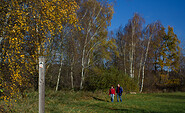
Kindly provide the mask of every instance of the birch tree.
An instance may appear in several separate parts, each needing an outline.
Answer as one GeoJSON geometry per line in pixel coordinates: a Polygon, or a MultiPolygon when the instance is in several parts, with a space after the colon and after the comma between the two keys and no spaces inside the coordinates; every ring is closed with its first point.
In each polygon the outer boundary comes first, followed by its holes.
{"type": "Polygon", "coordinates": [[[85,1],[81,2],[81,8],[78,17],[84,20],[80,22],[83,28],[81,31],[79,35],[80,36],[78,40],[79,40],[81,52],[81,76],[80,89],[83,89],[83,85],[85,78],[85,74],[86,68],[89,68],[89,66],[93,65],[94,61],[93,60],[93,51],[99,47],[106,44],[107,26],[111,25],[110,24],[110,21],[112,17],[113,11],[112,7],[108,2],[100,1],[101,2],[94,0],[88,0],[90,1],[85,1]]]}
{"type": "Polygon", "coordinates": [[[144,55],[144,60],[143,58],[142,57],[141,62],[142,60],[143,59],[142,68],[142,77],[141,81],[140,94],[143,90],[143,86],[145,77],[145,72],[144,74],[145,70],[145,65],[147,60],[148,54],[149,48],[150,50],[150,45],[151,41],[154,36],[155,35],[156,35],[160,27],[160,23],[156,22],[156,23],[151,24],[146,27],[146,32],[144,34],[148,40],[146,48],[144,55]]]}
{"type": "Polygon", "coordinates": [[[127,39],[126,44],[127,50],[128,48],[128,53],[126,53],[130,56],[128,56],[129,64],[129,74],[131,78],[134,78],[135,74],[135,70],[137,65],[136,66],[137,62],[137,58],[135,57],[137,52],[137,48],[139,47],[136,47],[141,45],[139,45],[142,29],[144,23],[144,19],[139,15],[135,13],[132,19],[131,18],[126,26],[125,25],[124,32],[125,30],[124,34],[126,39],[127,39]]]}

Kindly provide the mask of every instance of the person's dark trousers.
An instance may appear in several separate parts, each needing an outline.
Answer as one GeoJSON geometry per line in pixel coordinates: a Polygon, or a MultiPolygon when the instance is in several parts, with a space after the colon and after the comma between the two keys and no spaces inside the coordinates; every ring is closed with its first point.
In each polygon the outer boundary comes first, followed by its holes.
{"type": "Polygon", "coordinates": [[[122,101],[122,99],[120,94],[118,92],[117,97],[117,102],[119,102],[119,98],[121,103],[122,101]]]}

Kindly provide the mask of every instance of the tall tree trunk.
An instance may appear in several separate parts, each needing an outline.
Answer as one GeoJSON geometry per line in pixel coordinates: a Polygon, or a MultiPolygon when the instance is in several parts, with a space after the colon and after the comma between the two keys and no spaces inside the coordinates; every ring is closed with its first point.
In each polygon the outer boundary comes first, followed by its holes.
{"type": "Polygon", "coordinates": [[[63,51],[62,54],[61,59],[60,64],[61,62],[59,71],[58,76],[56,88],[56,91],[58,91],[58,87],[59,85],[61,72],[63,63],[62,61],[63,59],[63,51]]]}
{"type": "Polygon", "coordinates": [[[143,90],[144,80],[144,72],[145,66],[143,64],[142,71],[142,78],[141,83],[140,94],[143,90]]]}
{"type": "Polygon", "coordinates": [[[126,76],[126,70],[127,72],[126,67],[126,55],[125,57],[126,53],[125,55],[126,51],[125,52],[126,48],[126,43],[125,41],[124,48],[124,52],[123,50],[124,54],[124,66],[125,70],[124,68],[125,74],[126,76]]]}
{"type": "Polygon", "coordinates": [[[130,60],[130,76],[132,79],[132,57],[131,59],[132,55],[131,56],[132,52],[130,50],[129,54],[130,60]]]}
{"type": "Polygon", "coordinates": [[[143,60],[143,54],[142,54],[139,67],[138,78],[138,84],[139,86],[140,78],[141,71],[143,60]]]}
{"type": "Polygon", "coordinates": [[[144,79],[144,75],[145,77],[144,72],[145,66],[147,58],[149,48],[151,39],[152,37],[152,35],[150,35],[147,46],[146,50],[145,57],[143,64],[142,73],[142,80],[141,84],[140,93],[143,91],[144,79]]]}
{"type": "Polygon", "coordinates": [[[133,57],[132,55],[133,59],[133,64],[132,62],[133,66],[132,65],[133,69],[133,73],[132,71],[133,77],[134,79],[135,75],[135,64],[134,66],[135,62],[135,57],[134,59],[135,53],[135,48],[136,44],[134,44],[133,49],[133,57]]]}
{"type": "MultiPolygon", "coordinates": [[[[130,56],[130,76],[131,76],[131,78],[135,78],[133,77],[133,47],[131,47],[131,56],[130,56]]],[[[133,43],[132,43],[133,44],[133,43]]],[[[133,45],[132,45],[133,46],[133,45]]]]}
{"type": "Polygon", "coordinates": [[[84,79],[85,78],[84,75],[84,67],[82,67],[82,68],[81,72],[82,70],[81,74],[81,80],[80,85],[80,89],[83,89],[83,85],[84,79]]]}
{"type": "Polygon", "coordinates": [[[132,52],[132,78],[134,78],[135,72],[135,64],[134,66],[135,61],[134,57],[135,53],[135,43],[133,43],[132,52]]]}
{"type": "Polygon", "coordinates": [[[134,34],[135,30],[134,32],[135,29],[132,25],[132,34],[131,39],[132,37],[131,42],[132,40],[131,44],[131,48],[130,61],[130,77],[133,78],[134,78],[133,71],[133,60],[134,46],[134,41],[133,43],[134,39],[134,34]]]}
{"type": "Polygon", "coordinates": [[[133,44],[132,46],[133,42],[132,41],[130,53],[130,77],[133,78],[133,46],[132,48],[133,44]]]}
{"type": "Polygon", "coordinates": [[[73,78],[73,72],[74,60],[74,55],[73,58],[71,65],[71,74],[70,72],[71,76],[71,88],[74,89],[74,78],[73,80],[74,76],[73,78]]]}
{"type": "Polygon", "coordinates": [[[58,75],[57,83],[56,87],[56,91],[58,91],[58,87],[59,85],[61,72],[62,66],[62,60],[61,63],[58,75]]]}
{"type": "Polygon", "coordinates": [[[135,66],[133,64],[132,68],[133,67],[132,71],[133,69],[132,74],[133,77],[131,78],[134,78],[135,72],[135,66]]]}
{"type": "Polygon", "coordinates": [[[81,66],[82,64],[81,75],[81,80],[80,85],[80,89],[83,89],[83,84],[85,76],[84,78],[84,76],[85,64],[84,65],[85,61],[84,62],[85,58],[85,45],[84,47],[82,57],[81,66]]]}

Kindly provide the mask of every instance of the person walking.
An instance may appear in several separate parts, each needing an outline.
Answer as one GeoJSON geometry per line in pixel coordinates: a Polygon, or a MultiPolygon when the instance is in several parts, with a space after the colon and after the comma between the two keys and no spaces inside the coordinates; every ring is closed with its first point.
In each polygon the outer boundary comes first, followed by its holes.
{"type": "Polygon", "coordinates": [[[119,83],[116,88],[117,97],[117,101],[118,103],[120,98],[120,102],[122,102],[122,98],[121,98],[123,91],[122,87],[120,85],[119,83]]]}
{"type": "Polygon", "coordinates": [[[114,100],[115,92],[114,86],[112,85],[109,91],[109,96],[111,96],[111,102],[115,101],[114,100]]]}

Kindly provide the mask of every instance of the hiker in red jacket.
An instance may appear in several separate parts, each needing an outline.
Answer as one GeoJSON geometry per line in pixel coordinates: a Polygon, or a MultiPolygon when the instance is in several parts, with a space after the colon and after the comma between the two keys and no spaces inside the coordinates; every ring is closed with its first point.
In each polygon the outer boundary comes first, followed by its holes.
{"type": "Polygon", "coordinates": [[[111,102],[115,101],[114,100],[115,92],[114,86],[112,85],[110,90],[109,91],[109,96],[111,96],[111,102]]]}

